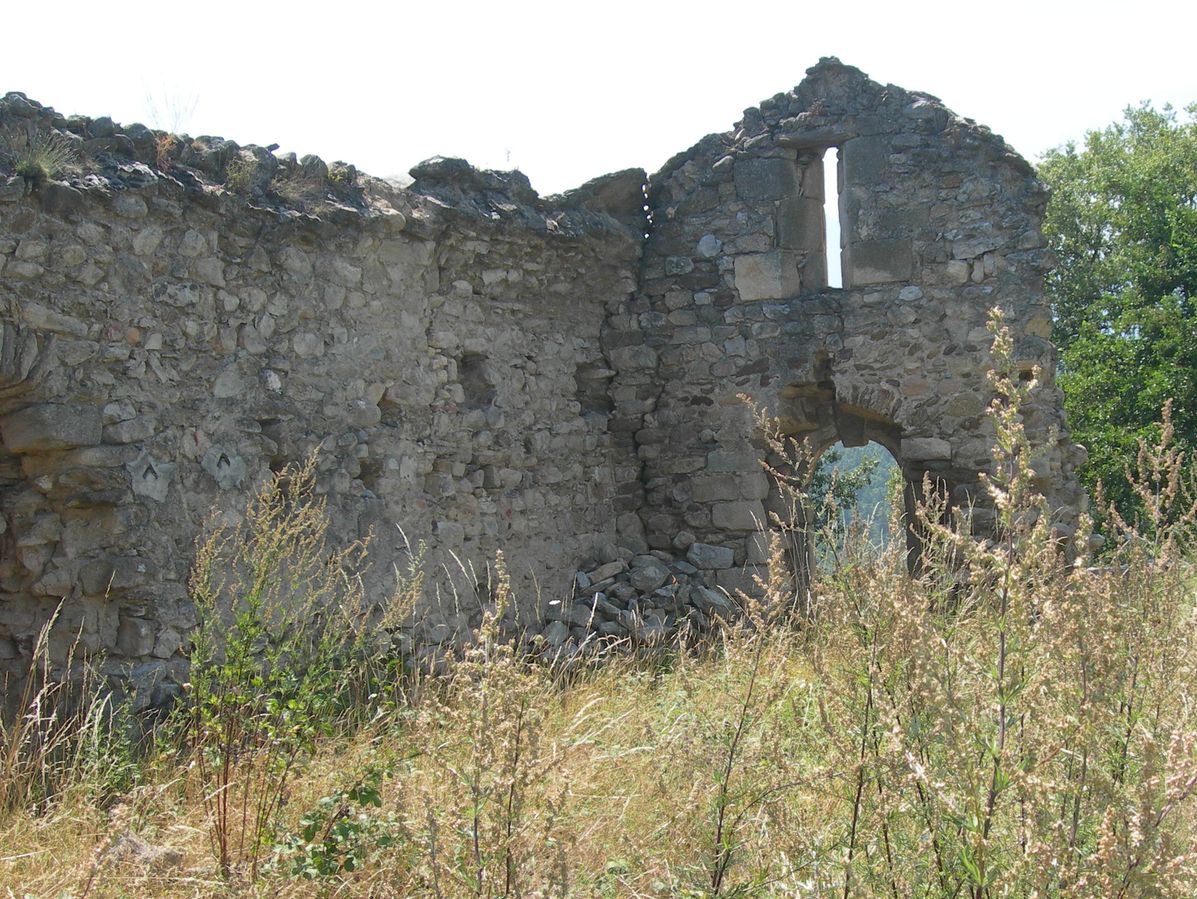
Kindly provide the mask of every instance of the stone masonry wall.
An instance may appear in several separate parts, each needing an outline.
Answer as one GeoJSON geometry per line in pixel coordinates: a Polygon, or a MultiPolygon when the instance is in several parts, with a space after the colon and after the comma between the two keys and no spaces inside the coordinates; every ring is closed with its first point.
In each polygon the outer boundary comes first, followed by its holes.
{"type": "MultiPolygon", "coordinates": [[[[548,596],[567,592],[574,565],[596,542],[613,536],[615,485],[636,473],[609,437],[605,384],[611,373],[598,338],[607,307],[632,292],[641,230],[579,203],[605,190],[599,183],[563,207],[542,204],[521,176],[477,172],[457,160],[434,160],[418,168],[411,192],[363,179],[338,184],[318,160],[282,160],[273,195],[238,183],[237,165],[254,166],[262,153],[206,138],[163,167],[107,121],[68,120],[12,94],[0,107],[0,127],[54,129],[75,137],[86,174],[28,192],[21,179],[0,177],[0,289],[8,397],[0,424],[0,667],[21,668],[39,627],[62,601],[53,649],[60,664],[75,632],[87,652],[104,651],[109,671],[158,688],[143,691],[145,701],[161,701],[184,672],[181,650],[193,617],[185,588],[197,533],[212,510],[234,520],[256,484],[319,448],[319,491],[327,494],[335,541],[373,534],[369,591],[388,596],[393,563],[407,560],[399,525],[412,540],[430,539],[432,571],[453,552],[482,571],[497,549],[504,549],[526,614],[536,616],[536,586],[548,596]]],[[[465,635],[471,609],[444,608],[424,616],[417,645],[465,635]]],[[[633,173],[635,209],[641,202],[643,173],[633,173]]]]}
{"type": "MultiPolygon", "coordinates": [[[[652,233],[644,250],[639,291],[610,321],[617,435],[642,460],[644,495],[639,504],[651,547],[684,551],[693,540],[734,550],[734,563],[716,573],[721,586],[743,586],[765,558],[757,533],[770,507],[770,486],[761,469],[762,443],[742,393],[783,421],[789,433],[806,437],[816,455],[840,439],[849,447],[875,440],[890,449],[912,484],[928,472],[950,490],[956,503],[985,502],[976,476],[989,468],[992,428],[983,414],[993,394],[986,380],[991,338],[985,327],[991,307],[1002,306],[1014,336],[1020,373],[1040,365],[1042,385],[1023,414],[1030,438],[1046,450],[1035,467],[1065,535],[1086,501],[1073,472],[1085,456],[1064,427],[1042,276],[1050,263],[1039,228],[1046,197],[1031,168],[994,134],[953,114],[932,97],[874,83],[857,70],[826,59],[796,88],[749,110],[733,132],[705,138],[649,180],[652,233]],[[823,157],[839,167],[843,289],[827,288],[823,157]]],[[[982,507],[973,520],[979,531],[993,518],[982,507]]]]}
{"type": "MultiPolygon", "coordinates": [[[[1041,276],[1051,263],[1040,230],[1046,196],[1031,167],[990,131],[955,115],[933,97],[878,83],[830,58],[795,88],[748,110],[732,132],[706,137],[649,179],[639,169],[602,177],[562,197],[540,199],[520,173],[478,172],[459,160],[433,159],[416,167],[409,190],[366,177],[349,167],[212,138],[180,139],[103,119],[65,118],[16,94],[0,102],[0,672],[21,668],[40,624],[62,603],[58,632],[106,654],[109,672],[141,683],[145,702],[161,702],[185,672],[184,645],[193,617],[185,589],[194,538],[211,509],[231,520],[264,477],[320,448],[319,489],[328,496],[335,540],[374,534],[370,596],[386,597],[392,564],[406,561],[402,534],[432,542],[431,569],[460,557],[481,570],[499,548],[509,557],[532,647],[568,654],[605,641],[660,642],[734,612],[727,591],[749,586],[765,559],[758,528],[780,507],[760,464],[765,450],[744,394],[818,454],[834,443],[881,442],[898,460],[912,494],[928,473],[984,533],[992,520],[978,478],[990,465],[989,309],[1005,309],[1020,376],[1039,368],[1042,383],[1022,417],[1041,453],[1034,468],[1064,538],[1087,502],[1074,476],[1086,453],[1068,439],[1041,276]],[[14,136],[51,133],[73,146],[80,164],[65,182],[12,176],[14,136]],[[842,246],[828,253],[823,176],[836,166],[842,246]],[[829,288],[828,264],[842,267],[843,288],[829,288]]],[[[432,604],[411,637],[423,653],[467,637],[481,599],[432,604]]],[[[54,641],[57,663],[71,641],[54,641]]]]}

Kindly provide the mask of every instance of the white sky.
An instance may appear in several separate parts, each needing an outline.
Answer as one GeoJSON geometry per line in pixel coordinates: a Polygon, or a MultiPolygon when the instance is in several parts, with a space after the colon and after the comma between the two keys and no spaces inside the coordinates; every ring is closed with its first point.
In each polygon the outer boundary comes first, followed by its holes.
{"type": "Polygon", "coordinates": [[[105,7],[62,0],[30,15],[10,16],[0,56],[0,92],[18,90],[65,113],[79,113],[261,144],[348,161],[377,176],[398,174],[434,154],[463,156],[479,167],[520,168],[543,195],[564,190],[607,172],[638,165],[651,171],[707,133],[728,130],[743,109],[796,84],[821,55],[835,55],[879,80],[934,94],[957,112],[988,125],[1027,157],[1117,119],[1125,106],[1145,100],[1182,106],[1197,100],[1197,3],[1187,0],[1125,2],[871,3],[767,3],[756,0],[604,2],[411,2],[261,3],[256,0],[134,3],[105,7]],[[186,110],[195,107],[181,122],[170,121],[172,104],[186,110]]]}

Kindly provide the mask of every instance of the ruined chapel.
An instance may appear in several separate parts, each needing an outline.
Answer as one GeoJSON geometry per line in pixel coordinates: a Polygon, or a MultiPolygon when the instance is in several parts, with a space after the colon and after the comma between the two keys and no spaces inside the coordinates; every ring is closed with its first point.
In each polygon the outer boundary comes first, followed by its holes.
{"type": "MultiPolygon", "coordinates": [[[[834,59],[823,59],[798,86],[749,109],[731,131],[707,136],[650,176],[636,169],[599,178],[561,196],[540,198],[520,172],[477,171],[461,160],[437,158],[414,167],[410,186],[372,178],[348,167],[209,137],[177,140],[144,127],[62,115],[17,93],[0,99],[0,131],[27,137],[58,133],[80,160],[71,175],[35,184],[0,166],[0,670],[20,669],[42,624],[58,609],[54,653],[63,664],[74,636],[113,674],[146,686],[144,703],[162,701],[186,675],[186,637],[195,620],[186,587],[196,538],[212,512],[234,522],[257,484],[314,452],[335,540],[371,537],[367,590],[385,596],[415,540],[428,540],[431,566],[458,560],[480,567],[504,550],[525,617],[556,644],[580,639],[588,627],[614,637],[673,632],[689,615],[709,616],[766,561],[759,531],[772,497],[748,397],[819,452],[833,444],[882,443],[912,485],[928,473],[984,527],[987,513],[977,477],[990,466],[989,313],[1004,309],[1019,373],[1043,372],[1023,420],[1040,452],[1034,472],[1065,538],[1086,502],[1073,472],[1085,458],[1064,424],[1042,276],[1052,263],[1040,229],[1047,195],[1031,167],[998,136],[925,94],[878,83],[834,59]],[[829,247],[828,184],[840,236],[829,247]]],[[[413,652],[463,637],[477,613],[443,595],[411,630],[413,652]]]]}

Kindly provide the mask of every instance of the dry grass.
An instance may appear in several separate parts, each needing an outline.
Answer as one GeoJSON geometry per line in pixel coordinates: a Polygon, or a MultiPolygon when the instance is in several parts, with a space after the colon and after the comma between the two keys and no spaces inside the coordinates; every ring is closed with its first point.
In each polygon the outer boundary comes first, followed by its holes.
{"type": "Polygon", "coordinates": [[[820,597],[821,619],[806,631],[736,632],[700,656],[678,655],[669,666],[616,659],[565,684],[509,655],[474,660],[442,685],[427,686],[396,716],[323,743],[293,780],[274,826],[277,835],[299,832],[303,816],[373,767],[386,769],[378,808],[348,810],[393,820],[394,844],[366,854],[360,868],[306,881],[268,863],[255,881],[221,878],[195,773],[161,758],[117,810],[70,791],[41,810],[12,811],[0,831],[0,880],[17,896],[350,895],[529,895],[662,896],[712,895],[712,872],[726,851],[722,895],[963,895],[970,885],[967,863],[984,849],[989,881],[980,895],[1188,896],[1193,868],[1192,839],[1194,647],[1190,614],[1166,607],[1188,593],[1187,581],[1111,571],[1079,572],[1060,604],[1019,639],[1026,684],[1009,722],[1018,735],[999,751],[984,742],[995,734],[994,623],[976,610],[939,614],[900,572],[861,568],[820,597]],[[126,828],[183,854],[178,869],[95,860],[126,828]],[[994,802],[990,832],[981,834],[995,757],[1012,772],[994,802]],[[728,832],[715,838],[720,809],[728,832]]]}

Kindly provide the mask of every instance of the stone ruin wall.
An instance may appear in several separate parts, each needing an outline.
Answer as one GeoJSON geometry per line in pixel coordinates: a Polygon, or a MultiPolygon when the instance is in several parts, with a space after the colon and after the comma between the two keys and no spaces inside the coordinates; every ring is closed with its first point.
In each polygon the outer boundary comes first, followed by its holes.
{"type": "MultiPolygon", "coordinates": [[[[650,546],[682,548],[695,539],[734,548],[737,567],[720,573],[724,587],[745,585],[767,558],[756,530],[769,511],[783,511],[760,465],[764,443],[740,394],[748,395],[818,454],[838,440],[851,447],[875,439],[893,454],[911,485],[921,483],[925,471],[948,486],[955,504],[986,503],[977,475],[990,467],[992,428],[988,420],[989,309],[1002,306],[1015,341],[1016,365],[1026,378],[1039,365],[1042,385],[1022,414],[1031,441],[1046,448],[1034,467],[1063,535],[1069,535],[1086,500],[1073,474],[1085,456],[1064,427],[1042,277],[1051,262],[1039,229],[1047,197],[1029,165],[989,130],[954,115],[932,97],[878,84],[852,68],[825,60],[796,88],[749,110],[732,133],[709,136],[667,164],[649,183],[653,232],[644,251],[639,290],[613,325],[628,357],[615,381],[616,417],[644,465],[642,512],[650,546]],[[838,169],[841,232],[843,288],[828,288],[823,158],[838,169]]],[[[992,511],[978,507],[973,524],[982,532],[992,521],[992,511]]]]}
{"type": "MultiPolygon", "coordinates": [[[[262,207],[206,178],[164,174],[148,163],[96,149],[95,173],[27,196],[19,179],[0,184],[0,292],[8,353],[32,337],[52,356],[46,379],[7,403],[0,454],[0,667],[21,668],[41,625],[65,599],[52,650],[61,664],[76,631],[86,652],[106,652],[108,669],[142,684],[178,682],[185,669],[182,648],[194,618],[185,590],[197,535],[212,509],[234,521],[252,491],[273,473],[319,449],[318,491],[327,496],[334,541],[372,535],[368,592],[385,598],[407,559],[402,535],[431,542],[430,568],[472,562],[481,578],[501,547],[529,615],[538,596],[567,594],[576,562],[614,534],[616,493],[637,474],[606,430],[606,362],[599,337],[606,310],[633,290],[642,228],[623,225],[606,213],[541,205],[520,175],[488,175],[444,159],[423,165],[410,192],[375,183],[363,202],[306,213],[262,207]]],[[[431,644],[465,634],[471,622],[447,602],[423,618],[414,642],[431,644]]],[[[642,205],[643,173],[633,173],[635,209],[642,205]]],[[[55,123],[53,112],[20,105],[27,114],[55,123]]],[[[74,122],[88,141],[93,123],[74,122]]]]}
{"type": "MultiPolygon", "coordinates": [[[[649,235],[645,238],[643,171],[605,176],[561,198],[539,199],[519,173],[479,172],[454,159],[421,164],[408,190],[334,166],[207,137],[175,148],[164,166],[152,132],[102,120],[66,119],[15,94],[0,102],[0,126],[55,128],[77,141],[87,174],[28,193],[19,178],[0,179],[0,288],[5,342],[0,351],[0,670],[21,669],[39,625],[63,602],[55,662],[78,632],[87,651],[104,651],[109,672],[147,686],[144,702],[160,702],[185,673],[184,642],[194,619],[185,591],[195,538],[212,509],[232,520],[256,484],[319,447],[318,489],[327,496],[336,541],[373,534],[370,594],[385,597],[406,555],[399,532],[431,542],[433,566],[459,556],[483,570],[498,548],[507,554],[526,619],[543,621],[549,646],[575,646],[590,637],[657,638],[727,611],[725,589],[745,586],[765,559],[755,528],[776,501],[760,465],[762,443],[738,394],[748,394],[817,450],[876,439],[892,452],[912,484],[928,471],[967,503],[989,463],[987,310],[1006,308],[1021,370],[1041,365],[1046,383],[1024,415],[1032,439],[1049,445],[1036,469],[1065,535],[1085,502],[1073,472],[1084,456],[1064,429],[1041,276],[1049,263],[1039,229],[1045,197],[1030,168],[997,137],[926,96],[871,82],[857,70],[826,60],[798,87],[748,111],[732,133],[708,136],[648,180],[649,235]],[[840,160],[844,289],[827,288],[822,159],[829,148],[840,160]]],[[[477,616],[444,603],[425,616],[411,638],[423,648],[464,637],[477,616]]]]}

